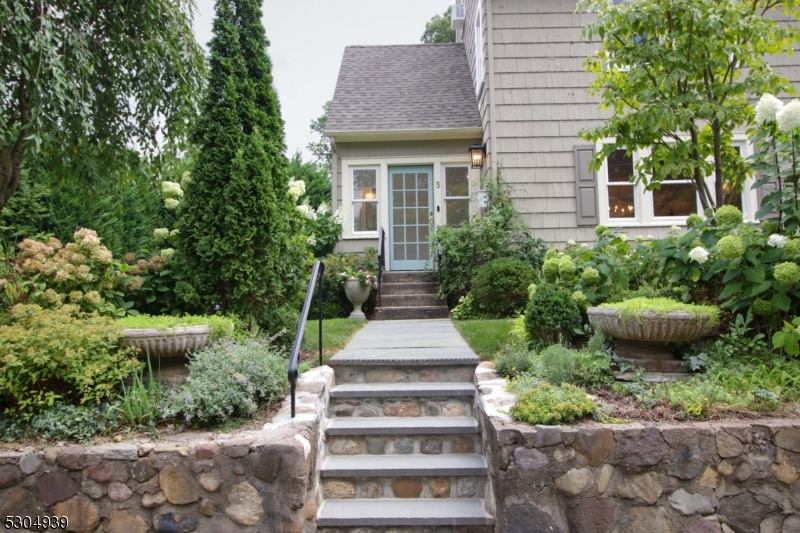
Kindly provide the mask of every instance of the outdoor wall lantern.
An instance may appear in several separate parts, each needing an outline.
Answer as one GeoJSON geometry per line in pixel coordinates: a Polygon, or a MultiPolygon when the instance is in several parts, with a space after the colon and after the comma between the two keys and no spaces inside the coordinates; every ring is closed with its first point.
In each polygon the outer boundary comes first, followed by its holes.
{"type": "Polygon", "coordinates": [[[476,169],[481,169],[484,164],[486,152],[485,144],[480,144],[476,143],[471,146],[469,150],[471,157],[471,168],[476,169]]]}

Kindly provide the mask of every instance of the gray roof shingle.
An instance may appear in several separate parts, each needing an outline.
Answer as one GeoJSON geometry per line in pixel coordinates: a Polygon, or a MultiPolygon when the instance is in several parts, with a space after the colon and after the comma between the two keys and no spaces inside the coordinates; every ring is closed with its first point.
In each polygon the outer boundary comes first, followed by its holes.
{"type": "Polygon", "coordinates": [[[326,132],[342,132],[469,128],[478,128],[482,126],[471,76],[463,44],[421,44],[417,45],[371,46],[347,46],[345,50],[326,126],[326,132]]]}

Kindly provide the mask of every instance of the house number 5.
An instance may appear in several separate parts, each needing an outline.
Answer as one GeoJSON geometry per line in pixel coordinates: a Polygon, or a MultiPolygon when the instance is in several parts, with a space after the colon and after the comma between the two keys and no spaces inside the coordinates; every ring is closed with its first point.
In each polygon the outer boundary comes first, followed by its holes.
{"type": "Polygon", "coordinates": [[[440,187],[440,181],[437,181],[436,184],[436,188],[439,189],[440,187]]]}

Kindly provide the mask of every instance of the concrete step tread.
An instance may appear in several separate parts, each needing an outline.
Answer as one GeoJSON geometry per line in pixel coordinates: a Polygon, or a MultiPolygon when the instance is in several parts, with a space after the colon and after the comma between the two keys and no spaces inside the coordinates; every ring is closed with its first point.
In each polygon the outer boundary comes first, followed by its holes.
{"type": "Polygon", "coordinates": [[[327,361],[330,366],[344,365],[351,366],[359,365],[374,366],[382,366],[393,365],[397,366],[416,365],[478,365],[481,361],[471,349],[459,347],[402,348],[351,349],[347,347],[327,361]]]}
{"type": "Polygon", "coordinates": [[[411,455],[330,456],[325,459],[322,468],[322,477],[390,477],[413,476],[482,476],[487,474],[487,462],[483,456],[475,454],[448,454],[434,455],[415,454],[411,455]]]}
{"type": "Polygon", "coordinates": [[[343,500],[325,499],[317,512],[317,525],[323,527],[351,527],[408,526],[466,526],[473,525],[490,526],[494,524],[494,518],[484,510],[484,501],[479,499],[392,499],[347,499],[343,500]]]}
{"type": "Polygon", "coordinates": [[[340,419],[332,419],[327,423],[327,435],[418,435],[473,434],[478,432],[478,425],[476,419],[467,416],[455,417],[439,416],[435,417],[388,417],[340,419]]]}
{"type": "Polygon", "coordinates": [[[397,310],[403,309],[426,310],[437,310],[448,309],[446,305],[441,305],[439,306],[402,306],[380,307],[376,307],[376,311],[383,309],[388,309],[397,310]]]}
{"type": "Polygon", "coordinates": [[[396,397],[425,397],[448,396],[474,396],[476,390],[474,384],[463,382],[436,382],[432,383],[374,383],[346,384],[338,385],[331,389],[331,397],[337,398],[396,397]]]}

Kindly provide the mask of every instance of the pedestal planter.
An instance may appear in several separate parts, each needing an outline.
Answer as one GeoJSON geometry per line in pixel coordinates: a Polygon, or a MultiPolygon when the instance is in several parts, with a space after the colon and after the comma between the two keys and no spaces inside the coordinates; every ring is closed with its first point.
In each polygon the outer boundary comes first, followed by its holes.
{"type": "Polygon", "coordinates": [[[188,374],[185,357],[187,353],[193,352],[210,344],[211,340],[210,326],[198,325],[196,326],[178,327],[163,329],[123,329],[119,341],[120,345],[138,348],[140,358],[145,359],[149,356],[154,371],[160,370],[163,380],[174,382],[183,381],[188,374]]]}
{"type": "Polygon", "coordinates": [[[622,318],[616,309],[593,307],[587,310],[590,324],[599,329],[606,335],[618,339],[618,343],[615,349],[616,354],[649,372],[672,373],[685,373],[689,370],[674,358],[674,354],[666,348],[665,343],[672,342],[685,342],[699,339],[713,329],[711,317],[701,314],[695,315],[685,311],[673,311],[665,313],[650,311],[641,311],[633,316],[622,318]]]}
{"type": "Polygon", "coordinates": [[[361,305],[369,298],[371,291],[371,287],[361,285],[360,281],[354,278],[350,278],[345,283],[345,293],[349,301],[354,305],[354,309],[349,318],[364,320],[367,318],[361,310],[361,305]]]}

